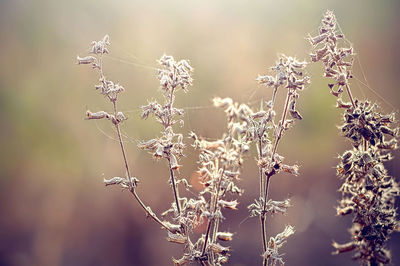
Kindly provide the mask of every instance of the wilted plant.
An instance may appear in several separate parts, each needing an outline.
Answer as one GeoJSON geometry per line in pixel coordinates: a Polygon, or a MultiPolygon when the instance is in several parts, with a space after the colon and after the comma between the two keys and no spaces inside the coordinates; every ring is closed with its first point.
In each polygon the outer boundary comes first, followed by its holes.
{"type": "Polygon", "coordinates": [[[296,109],[296,104],[299,96],[298,92],[303,90],[305,85],[309,82],[309,77],[304,75],[303,71],[306,66],[306,62],[301,62],[294,58],[281,55],[275,66],[270,68],[275,74],[275,76],[258,76],[257,81],[269,88],[273,88],[272,99],[266,103],[265,111],[262,102],[260,110],[256,112],[247,112],[245,118],[247,125],[245,129],[246,136],[246,140],[255,144],[258,152],[257,164],[259,168],[259,178],[260,190],[259,198],[252,204],[248,206],[251,216],[260,216],[261,233],[263,248],[263,265],[271,265],[284,264],[282,257],[278,250],[284,243],[287,238],[294,233],[294,228],[288,224],[283,232],[278,234],[267,241],[266,221],[267,213],[273,214],[278,213],[286,214],[288,206],[290,208],[290,200],[286,199],[282,201],[275,201],[269,198],[270,181],[273,176],[281,172],[286,172],[298,176],[298,165],[288,165],[283,163],[284,157],[277,153],[278,145],[284,134],[294,123],[295,120],[300,120],[303,118],[296,109]],[[276,123],[275,118],[276,114],[275,109],[275,102],[278,89],[286,89],[286,99],[280,121],[276,123]],[[287,116],[290,115],[291,119],[287,116]]]}
{"type": "Polygon", "coordinates": [[[104,182],[106,186],[111,185],[120,185],[123,189],[127,189],[134,197],[149,217],[150,217],[164,228],[170,231],[173,229],[159,219],[149,206],[145,205],[137,193],[136,189],[137,187],[138,179],[132,176],[130,170],[126,154],[123,140],[121,135],[120,124],[126,120],[125,116],[122,112],[118,111],[117,104],[119,94],[123,92],[124,88],[120,85],[106,78],[103,71],[103,56],[109,53],[108,46],[110,45],[109,36],[105,35],[103,39],[99,41],[93,41],[91,46],[90,55],[83,57],[77,57],[78,63],[79,64],[91,65],[93,69],[98,71],[100,84],[96,85],[95,88],[111,102],[113,110],[112,115],[104,111],[92,112],[88,110],[86,113],[86,119],[90,120],[95,119],[109,119],[115,128],[117,133],[122,155],[125,169],[124,177],[114,177],[110,179],[105,179],[104,182]]]}
{"type": "Polygon", "coordinates": [[[343,136],[350,140],[352,147],[339,157],[339,163],[337,167],[337,175],[345,181],[339,190],[342,194],[342,198],[337,209],[337,215],[345,215],[353,213],[353,224],[350,230],[351,236],[351,241],[344,244],[333,243],[335,254],[354,251],[353,259],[358,260],[361,265],[382,265],[390,263],[390,251],[386,248],[386,244],[392,232],[400,230],[395,205],[395,199],[400,193],[399,187],[394,178],[388,175],[383,163],[391,159],[390,151],[397,148],[398,128],[392,129],[395,121],[394,113],[387,115],[382,115],[378,110],[378,104],[373,104],[366,100],[360,101],[353,97],[350,88],[351,70],[353,63],[353,47],[346,47],[343,33],[338,30],[337,21],[332,11],[326,11],[319,29],[319,34],[315,37],[309,37],[310,42],[314,49],[310,59],[314,62],[321,61],[324,65],[324,76],[335,80],[328,85],[332,94],[337,97],[337,107],[345,109],[343,120],[343,124],[339,127],[343,136]],[[343,102],[342,95],[345,89],[350,102],[343,102]]]}
{"type": "Polygon", "coordinates": [[[108,119],[115,127],[120,145],[125,169],[125,177],[115,177],[104,180],[106,186],[111,185],[119,185],[130,192],[149,216],[163,228],[168,231],[167,241],[184,245],[182,258],[173,260],[176,265],[181,265],[196,261],[204,265],[219,265],[228,261],[230,251],[229,247],[221,245],[220,241],[231,241],[234,233],[220,231],[220,224],[223,219],[222,209],[236,209],[237,200],[228,199],[228,194],[240,195],[242,191],[236,186],[243,160],[242,155],[247,152],[249,148],[243,132],[236,130],[239,123],[238,110],[238,104],[234,104],[231,99],[214,99],[214,105],[225,109],[228,119],[228,126],[227,131],[220,139],[213,141],[203,140],[192,132],[188,135],[194,140],[193,146],[200,150],[199,162],[200,166],[199,172],[203,190],[194,198],[181,197],[179,191],[179,184],[183,184],[187,190],[190,186],[185,178],[178,179],[176,173],[180,167],[179,162],[184,153],[183,135],[174,132],[173,126],[177,124],[183,125],[183,120],[176,117],[183,116],[185,110],[174,107],[175,94],[181,88],[185,93],[192,82],[192,69],[187,60],[175,61],[173,57],[165,55],[158,61],[161,67],[157,72],[165,102],[162,106],[155,100],[142,107],[142,118],[146,119],[152,114],[164,128],[160,137],[138,143],[140,148],[150,151],[155,159],[166,159],[170,175],[169,179],[174,199],[170,209],[166,210],[161,216],[167,220],[162,220],[141,200],[136,191],[139,180],[131,175],[119,124],[126,120],[125,115],[117,110],[118,95],[125,90],[122,86],[107,79],[103,72],[103,55],[108,54],[109,38],[107,34],[102,40],[93,42],[90,55],[83,57],[77,57],[78,64],[90,65],[100,74],[100,84],[95,87],[112,103],[113,111],[112,115],[104,111],[95,112],[87,111],[86,119],[108,119]],[[194,229],[204,222],[207,222],[207,231],[192,242],[191,238],[195,237],[194,229]]]}

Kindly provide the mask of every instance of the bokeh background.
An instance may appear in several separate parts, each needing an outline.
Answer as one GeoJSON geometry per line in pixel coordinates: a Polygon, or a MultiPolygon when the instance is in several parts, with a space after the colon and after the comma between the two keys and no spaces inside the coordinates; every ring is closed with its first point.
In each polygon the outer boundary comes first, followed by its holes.
{"type": "MultiPolygon", "coordinates": [[[[279,52],[305,59],[310,48],[305,39],[308,33],[315,34],[325,9],[333,9],[346,36],[354,45],[357,55],[354,71],[358,80],[352,82],[353,93],[360,98],[367,97],[381,104],[385,113],[400,108],[399,99],[400,1],[388,1],[310,1],[240,1],[234,0],[204,1],[112,1],[96,0],[45,1],[3,0],[0,4],[0,104],[1,145],[0,174],[0,265],[171,265],[170,257],[179,257],[181,247],[166,241],[164,232],[146,216],[129,193],[123,193],[117,188],[105,188],[102,179],[124,174],[119,147],[112,128],[106,121],[83,121],[85,110],[111,110],[110,104],[93,89],[98,75],[88,67],[76,65],[76,55],[85,55],[91,42],[109,34],[111,39],[111,54],[105,60],[105,70],[109,78],[120,82],[127,90],[120,99],[120,107],[130,118],[123,126],[129,161],[134,173],[141,180],[138,191],[158,214],[168,208],[173,197],[167,185],[168,174],[165,163],[153,161],[150,155],[136,147],[137,141],[156,137],[162,128],[151,119],[141,122],[138,108],[151,99],[161,99],[155,74],[156,61],[164,52],[178,59],[189,59],[194,69],[194,85],[187,94],[178,93],[176,106],[186,107],[184,133],[192,130],[205,137],[216,138],[223,132],[225,123],[223,111],[212,109],[210,99],[215,96],[230,97],[239,102],[251,102],[256,107],[260,99],[270,97],[271,91],[256,84],[255,78],[273,64],[279,52]]],[[[285,218],[277,215],[270,219],[268,227],[270,234],[280,232],[288,222],[296,227],[297,232],[283,248],[287,265],[353,265],[349,255],[331,256],[331,241],[345,242],[348,238],[347,228],[351,225],[351,218],[336,217],[334,206],[341,195],[337,191],[341,183],[335,176],[336,156],[349,146],[338,134],[337,126],[342,116],[334,107],[335,99],[328,91],[320,65],[313,65],[308,69],[313,82],[301,96],[298,107],[304,117],[285,137],[279,148],[288,161],[301,164],[301,176],[297,177],[282,174],[272,180],[271,197],[278,200],[290,197],[294,205],[285,218]]],[[[261,249],[258,218],[247,219],[246,207],[258,195],[257,170],[252,153],[248,156],[243,172],[241,186],[245,191],[237,212],[225,212],[228,221],[221,228],[235,232],[229,265],[259,265],[261,249]]],[[[196,151],[189,147],[179,175],[193,180],[196,169],[196,151]]],[[[400,265],[400,234],[390,240],[394,265],[400,265]]],[[[391,175],[400,176],[399,151],[397,157],[386,165],[391,175]]],[[[284,96],[279,95],[277,101],[282,102],[284,96]]]]}

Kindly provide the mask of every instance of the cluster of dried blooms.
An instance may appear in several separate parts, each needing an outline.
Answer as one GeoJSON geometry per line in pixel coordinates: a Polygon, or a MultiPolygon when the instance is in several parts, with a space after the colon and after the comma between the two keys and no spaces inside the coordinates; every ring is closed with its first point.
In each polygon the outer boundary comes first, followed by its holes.
{"type": "Polygon", "coordinates": [[[338,32],[336,19],[332,11],[327,11],[322,21],[318,36],[308,38],[315,50],[311,55],[311,60],[315,62],[322,61],[325,67],[325,76],[334,79],[336,83],[328,84],[332,94],[338,97],[337,107],[345,109],[343,124],[340,128],[343,135],[351,141],[352,148],[339,157],[340,161],[337,167],[337,175],[345,181],[339,190],[342,194],[342,199],[337,209],[337,215],[354,214],[353,224],[350,230],[351,236],[351,241],[344,244],[333,243],[335,254],[352,251],[356,252],[353,257],[363,265],[382,265],[390,263],[390,251],[386,248],[386,244],[392,232],[400,230],[395,205],[395,198],[400,195],[399,185],[394,178],[388,175],[383,163],[391,159],[390,151],[397,149],[398,128],[393,129],[395,121],[394,114],[384,115],[377,111],[378,106],[367,101],[359,101],[353,98],[350,89],[349,80],[352,76],[351,69],[353,58],[348,59],[353,53],[353,48],[340,48],[338,40],[345,38],[343,34],[338,32]],[[344,90],[345,87],[351,103],[342,102],[341,96],[344,90]]]}
{"type": "MultiPolygon", "coordinates": [[[[187,61],[183,60],[176,62],[172,56],[163,55],[159,61],[161,67],[158,71],[158,77],[161,86],[161,90],[165,101],[163,106],[156,101],[149,102],[147,106],[142,106],[142,118],[147,119],[149,115],[153,115],[156,119],[164,128],[161,137],[152,139],[139,144],[140,148],[148,150],[152,153],[154,158],[165,158],[168,162],[170,177],[169,181],[173,191],[175,204],[173,206],[176,219],[183,219],[181,212],[181,200],[179,196],[179,192],[177,185],[180,183],[188,185],[186,179],[176,180],[174,173],[180,168],[179,161],[183,155],[184,146],[183,141],[183,135],[174,132],[173,127],[178,121],[183,126],[183,119],[175,120],[177,116],[183,116],[184,111],[173,106],[175,99],[175,93],[180,88],[187,93],[187,88],[192,85],[192,79],[191,74],[193,70],[187,61]]],[[[182,220],[180,224],[184,224],[182,220]]]]}
{"type": "MultiPolygon", "coordinates": [[[[219,98],[213,98],[214,106],[220,108],[224,108],[228,120],[227,130],[220,139],[213,141],[206,140],[199,138],[193,131],[190,135],[194,140],[193,146],[200,151],[199,160],[200,167],[199,170],[200,180],[204,188],[199,194],[198,201],[202,202],[200,212],[196,214],[200,219],[204,219],[207,223],[206,232],[199,239],[193,247],[197,256],[191,258],[191,260],[197,260],[203,265],[219,265],[227,262],[231,249],[220,242],[231,241],[233,234],[230,232],[220,231],[220,224],[224,217],[222,213],[222,209],[237,210],[238,201],[231,197],[240,196],[243,191],[235,184],[239,180],[240,170],[243,163],[243,155],[249,151],[249,143],[246,141],[241,118],[243,114],[242,109],[245,105],[239,105],[228,98],[223,99],[219,98]]],[[[197,213],[190,214],[193,216],[197,213]]]]}
{"type": "Polygon", "coordinates": [[[275,265],[279,263],[283,264],[282,256],[278,253],[278,249],[282,246],[286,238],[293,234],[294,230],[292,226],[287,226],[282,233],[270,238],[267,243],[266,220],[267,213],[279,213],[286,214],[288,207],[290,207],[290,200],[286,199],[282,201],[275,201],[268,198],[268,194],[271,177],[281,172],[286,172],[298,176],[298,165],[288,165],[283,162],[285,158],[277,153],[278,144],[286,131],[292,126],[295,120],[300,120],[303,118],[296,109],[296,103],[300,93],[309,82],[309,77],[304,75],[304,69],[306,66],[306,62],[301,62],[294,58],[281,55],[275,66],[270,68],[275,74],[275,76],[258,76],[257,81],[261,84],[274,89],[271,100],[267,102],[265,111],[261,103],[261,108],[257,112],[247,111],[242,119],[246,124],[245,130],[246,140],[256,145],[258,153],[257,162],[259,169],[260,194],[258,199],[252,204],[248,206],[251,216],[259,216],[260,218],[263,247],[263,265],[275,265]],[[275,120],[276,113],[274,107],[278,89],[286,89],[286,99],[280,120],[277,124],[275,120]]]}
{"type": "Polygon", "coordinates": [[[149,206],[145,205],[136,192],[138,179],[131,176],[119,125],[126,119],[122,112],[117,111],[118,94],[124,90],[119,84],[106,79],[103,72],[103,55],[110,52],[107,47],[111,44],[107,35],[100,41],[92,42],[91,55],[84,57],[77,57],[79,64],[90,65],[100,73],[100,84],[95,87],[112,102],[114,113],[110,114],[104,111],[94,112],[87,111],[86,119],[108,119],[115,126],[118,136],[125,167],[126,177],[115,177],[104,180],[105,185],[119,185],[130,191],[149,217],[150,217],[168,232],[167,240],[174,243],[182,244],[184,253],[181,259],[172,259],[176,265],[182,265],[192,262],[197,262],[203,265],[219,265],[228,261],[230,248],[220,243],[232,240],[233,233],[220,230],[220,224],[223,219],[222,209],[228,209],[235,210],[238,202],[229,195],[241,195],[242,191],[235,183],[239,178],[244,154],[250,149],[244,131],[238,130],[240,123],[238,104],[234,104],[231,99],[213,99],[216,107],[224,108],[228,118],[228,130],[220,139],[213,141],[203,140],[194,133],[189,133],[194,142],[193,146],[200,150],[199,169],[200,178],[204,189],[194,198],[181,197],[179,191],[179,184],[183,184],[187,190],[190,186],[185,178],[177,179],[176,174],[180,167],[179,161],[184,155],[183,135],[174,132],[173,126],[177,124],[183,125],[182,117],[184,113],[183,109],[174,107],[175,93],[180,89],[187,93],[188,87],[192,85],[192,69],[187,60],[175,61],[173,57],[164,55],[159,61],[160,68],[157,76],[160,82],[161,90],[165,100],[163,105],[154,100],[142,107],[142,118],[147,119],[151,114],[164,127],[160,137],[138,143],[139,147],[150,152],[155,159],[166,159],[170,175],[169,181],[171,186],[174,198],[171,208],[161,214],[164,220],[159,219],[149,206]],[[207,230],[195,241],[190,240],[195,236],[194,229],[203,223],[207,223],[207,230]]]}
{"type": "MultiPolygon", "coordinates": [[[[139,147],[150,151],[155,158],[165,158],[168,162],[170,174],[170,182],[174,196],[174,202],[171,207],[162,214],[163,218],[171,217],[170,221],[165,223],[174,230],[168,232],[167,240],[173,243],[182,244],[184,253],[180,259],[172,259],[176,265],[182,265],[196,261],[205,265],[217,265],[227,262],[230,250],[228,246],[224,246],[218,242],[232,240],[233,233],[219,231],[219,223],[223,220],[222,209],[236,209],[237,200],[226,200],[228,194],[240,194],[241,190],[234,184],[240,174],[240,167],[243,161],[242,155],[249,150],[247,143],[242,140],[242,135],[233,129],[237,119],[233,113],[227,111],[229,119],[228,124],[228,131],[220,140],[208,141],[200,138],[191,131],[190,136],[194,141],[193,146],[200,150],[199,161],[200,165],[199,174],[204,189],[199,193],[197,198],[180,197],[178,184],[183,183],[186,188],[191,187],[185,179],[177,179],[174,173],[180,168],[179,161],[183,155],[183,135],[174,133],[172,126],[177,123],[183,125],[183,119],[175,120],[175,116],[183,116],[184,110],[173,107],[176,89],[180,88],[186,92],[192,81],[191,75],[192,69],[187,61],[183,60],[177,62],[170,56],[163,56],[159,61],[162,68],[158,71],[158,76],[165,101],[164,106],[154,101],[143,107],[142,118],[147,118],[151,113],[164,128],[161,137],[140,143],[139,147]],[[194,229],[206,221],[208,230],[196,240],[192,240],[195,235],[193,233],[194,229]]],[[[223,104],[216,98],[213,103],[218,107],[231,108],[227,104],[223,104]]]]}
{"type": "MultiPolygon", "coordinates": [[[[170,232],[177,231],[169,222],[161,221],[149,206],[145,205],[137,193],[136,189],[139,180],[131,175],[131,174],[120,129],[120,124],[127,119],[122,112],[119,112],[117,106],[119,93],[123,92],[124,88],[120,85],[106,78],[103,71],[103,56],[109,53],[108,47],[110,44],[109,36],[107,34],[101,41],[93,41],[90,50],[90,55],[83,57],[77,57],[78,63],[80,65],[91,65],[93,69],[98,70],[100,84],[95,86],[96,90],[99,90],[101,94],[105,96],[112,103],[113,113],[111,114],[105,111],[92,112],[87,110],[86,115],[86,119],[108,119],[115,127],[118,136],[125,169],[125,177],[114,177],[110,179],[105,179],[104,182],[106,186],[113,185],[120,185],[123,189],[127,189],[134,197],[146,213],[147,216],[152,218],[156,222],[163,228],[170,232]]],[[[179,154],[181,149],[180,145],[183,146],[178,135],[178,140],[176,144],[171,147],[164,155],[161,151],[161,157],[163,156],[169,160],[171,169],[177,164],[174,160],[174,154],[179,154]]],[[[175,136],[171,128],[167,126],[166,131],[166,137],[174,138],[175,136]]],[[[167,110],[171,117],[175,110],[171,105],[167,110]]],[[[185,79],[187,84],[181,86],[186,88],[191,81],[190,77],[185,79]]],[[[172,125],[174,121],[170,120],[168,124],[172,125]]],[[[181,84],[185,83],[181,79],[181,84]]],[[[166,60],[164,56],[162,60],[166,60]]]]}

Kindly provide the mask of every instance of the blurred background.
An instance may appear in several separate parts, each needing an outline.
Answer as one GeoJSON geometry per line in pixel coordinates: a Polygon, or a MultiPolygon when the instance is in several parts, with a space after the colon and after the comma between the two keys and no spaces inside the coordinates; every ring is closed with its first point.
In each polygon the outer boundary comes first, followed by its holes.
{"type": "MultiPolygon", "coordinates": [[[[260,99],[271,97],[271,91],[255,83],[256,74],[266,74],[280,52],[307,60],[310,47],[305,38],[308,33],[315,34],[325,9],[333,9],[346,36],[354,45],[357,56],[354,69],[356,78],[352,82],[353,93],[359,98],[366,97],[381,104],[384,113],[400,108],[398,90],[400,37],[400,1],[387,1],[309,1],[239,1],[235,0],[205,1],[110,1],[98,0],[42,1],[4,0],[0,2],[0,122],[1,126],[0,195],[0,265],[171,265],[170,257],[181,255],[181,247],[165,240],[166,235],[153,221],[146,219],[142,210],[129,193],[103,186],[103,179],[124,174],[120,150],[110,123],[83,120],[86,110],[111,110],[110,104],[93,89],[99,77],[88,66],[76,66],[76,55],[85,56],[92,40],[99,40],[108,33],[111,40],[110,55],[105,58],[104,66],[107,77],[122,84],[127,91],[120,98],[119,107],[130,117],[123,126],[130,167],[141,182],[138,191],[157,214],[168,208],[173,197],[167,185],[168,172],[164,161],[153,161],[150,155],[136,147],[137,141],[150,139],[160,134],[161,127],[152,119],[141,121],[139,107],[152,99],[161,99],[155,74],[156,60],[166,53],[178,59],[189,59],[194,69],[194,85],[187,94],[178,93],[176,105],[185,108],[185,126],[178,130],[186,134],[190,129],[207,138],[218,138],[224,130],[225,120],[223,111],[212,108],[210,99],[215,96],[226,97],[258,107],[260,99]]],[[[285,135],[279,149],[288,162],[301,164],[301,175],[297,177],[281,174],[271,181],[271,196],[278,201],[290,197],[294,205],[284,217],[277,215],[269,219],[268,230],[271,235],[281,231],[290,222],[297,230],[283,248],[287,265],[356,265],[348,255],[331,256],[333,240],[344,243],[350,238],[346,230],[351,224],[351,217],[336,217],[334,207],[341,196],[337,191],[341,183],[335,175],[336,156],[350,146],[338,134],[337,126],[341,121],[341,111],[334,108],[335,100],[328,90],[320,65],[311,65],[308,69],[313,82],[302,94],[297,107],[305,118],[285,135]]],[[[245,191],[237,211],[225,212],[228,222],[222,224],[221,228],[235,233],[229,265],[260,265],[261,244],[258,218],[248,218],[247,207],[259,193],[254,149],[246,160],[240,185],[245,191]]],[[[179,176],[195,180],[197,152],[190,147],[187,139],[188,149],[179,176]]],[[[394,234],[390,242],[394,265],[400,265],[400,234],[394,234]]],[[[400,177],[399,151],[395,159],[386,165],[390,174],[400,177]]],[[[282,103],[284,95],[279,95],[277,101],[282,103]]]]}

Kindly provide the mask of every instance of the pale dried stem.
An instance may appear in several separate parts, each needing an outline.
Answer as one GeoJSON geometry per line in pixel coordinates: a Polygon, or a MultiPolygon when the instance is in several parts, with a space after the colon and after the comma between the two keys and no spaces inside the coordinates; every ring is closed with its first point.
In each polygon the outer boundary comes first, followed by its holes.
{"type": "Polygon", "coordinates": [[[174,197],[176,205],[176,206],[179,216],[181,215],[181,208],[179,198],[179,192],[176,185],[174,173],[172,168],[171,163],[170,157],[166,158],[168,159],[170,174],[171,181],[173,190],[174,197]]]}
{"type": "MultiPolygon", "coordinates": [[[[124,162],[125,167],[126,171],[126,177],[129,188],[129,190],[134,197],[142,208],[143,208],[146,213],[146,215],[150,217],[157,223],[162,227],[171,232],[172,233],[171,229],[166,225],[151,211],[148,208],[143,202],[139,196],[136,192],[135,186],[132,183],[130,179],[132,177],[130,173],[129,166],[127,160],[127,158],[123,141],[120,128],[118,122],[114,123],[116,129],[124,162]]],[[[99,58],[99,72],[101,80],[104,84],[105,78],[103,72],[103,67],[102,60],[103,54],[101,54],[99,58]]],[[[117,106],[116,99],[112,101],[113,105],[114,117],[117,117],[117,106]]]]}
{"type": "MultiPolygon", "coordinates": [[[[225,171],[225,165],[218,180],[216,192],[213,198],[214,202],[214,203],[212,206],[212,215],[215,216],[218,202],[219,196],[219,192],[222,179],[223,176],[225,171]]],[[[211,220],[210,218],[207,225],[207,229],[204,242],[202,251],[201,256],[202,257],[204,256],[206,251],[207,245],[208,240],[212,223],[212,222],[214,219],[214,217],[213,216],[211,220]]]]}
{"type": "MultiPolygon", "coordinates": [[[[267,175],[265,186],[263,202],[263,211],[260,218],[261,222],[262,237],[264,253],[267,249],[267,242],[266,219],[266,205],[268,200],[269,188],[270,180],[273,174],[272,173],[272,169],[267,175]]],[[[289,102],[291,97],[291,93],[290,88],[287,94],[285,105],[280,123],[280,128],[273,147],[273,151],[271,155],[271,163],[274,162],[274,157],[276,153],[279,142],[281,140],[283,131],[284,129],[284,123],[285,123],[289,105],[289,102]]],[[[266,258],[263,259],[263,264],[264,266],[268,265],[268,262],[266,258]]]]}
{"type": "MultiPolygon", "coordinates": [[[[178,211],[178,215],[181,216],[181,208],[179,198],[179,191],[176,185],[176,183],[174,173],[171,164],[170,154],[168,154],[168,160],[170,172],[170,176],[172,185],[173,192],[177,210],[178,211]]],[[[174,92],[175,92],[175,88],[172,88],[169,96],[169,100],[168,107],[169,113],[168,122],[165,128],[171,126],[172,122],[172,111],[174,92]]]]}
{"type": "MultiPolygon", "coordinates": [[[[356,107],[353,96],[352,97],[352,93],[349,85],[346,81],[345,88],[346,86],[346,91],[348,95],[353,107],[355,108],[356,107]]],[[[347,73],[343,73],[343,71],[341,67],[339,65],[338,69],[339,69],[341,73],[345,74],[347,73]]]]}

